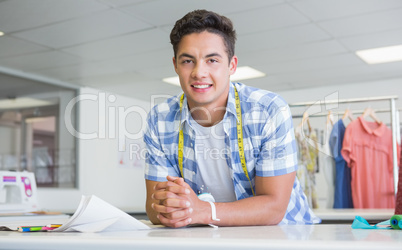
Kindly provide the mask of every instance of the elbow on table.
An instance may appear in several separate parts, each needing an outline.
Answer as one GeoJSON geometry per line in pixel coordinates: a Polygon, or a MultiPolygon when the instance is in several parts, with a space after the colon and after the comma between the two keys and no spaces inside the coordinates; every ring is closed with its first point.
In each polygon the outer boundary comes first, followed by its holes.
{"type": "Polygon", "coordinates": [[[157,217],[157,214],[153,209],[151,205],[152,203],[147,201],[146,206],[146,213],[148,218],[154,225],[158,225],[161,224],[161,223],[157,217]]]}
{"type": "Polygon", "coordinates": [[[279,214],[277,215],[272,216],[272,215],[269,217],[264,221],[264,225],[268,226],[277,225],[281,222],[284,216],[284,213],[280,215],[279,214]]]}
{"type": "Polygon", "coordinates": [[[156,225],[160,225],[161,223],[158,218],[157,218],[155,214],[151,213],[150,214],[147,210],[147,214],[148,218],[152,224],[156,225]]]}
{"type": "Polygon", "coordinates": [[[149,218],[150,222],[154,225],[160,225],[161,223],[158,219],[154,218],[149,218]]]}
{"type": "Polygon", "coordinates": [[[286,211],[287,207],[284,207],[284,209],[281,205],[280,207],[272,208],[268,209],[265,215],[264,217],[263,215],[262,225],[268,226],[272,225],[276,225],[280,223],[283,219],[286,213],[286,211]]]}

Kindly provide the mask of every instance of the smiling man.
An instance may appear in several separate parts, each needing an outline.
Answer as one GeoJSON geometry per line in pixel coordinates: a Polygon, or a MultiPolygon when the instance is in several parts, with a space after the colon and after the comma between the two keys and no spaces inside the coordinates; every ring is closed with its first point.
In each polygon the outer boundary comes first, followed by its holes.
{"type": "Polygon", "coordinates": [[[146,210],[149,218],[154,224],[161,224],[171,227],[181,227],[193,224],[211,224],[222,226],[293,224],[306,224],[319,223],[320,219],[314,215],[309,206],[296,176],[297,164],[297,154],[290,111],[286,102],[275,93],[250,87],[240,83],[232,83],[229,78],[236,70],[238,59],[234,53],[236,34],[231,21],[227,18],[216,13],[204,10],[197,10],[189,13],[177,21],[170,35],[170,39],[174,50],[173,65],[179,77],[183,93],[169,99],[165,102],[154,107],[148,117],[148,126],[144,136],[147,151],[145,175],[147,192],[146,210]]]}

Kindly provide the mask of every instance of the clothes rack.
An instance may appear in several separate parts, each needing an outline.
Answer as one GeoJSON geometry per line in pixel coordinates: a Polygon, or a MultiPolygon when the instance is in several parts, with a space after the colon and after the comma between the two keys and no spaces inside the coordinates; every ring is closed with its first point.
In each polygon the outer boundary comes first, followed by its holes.
{"type": "MultiPolygon", "coordinates": [[[[399,167],[398,169],[397,154],[397,137],[399,129],[399,117],[397,114],[397,110],[395,106],[395,102],[398,98],[398,96],[387,96],[371,97],[359,98],[341,99],[327,100],[323,101],[301,102],[289,104],[289,107],[304,107],[316,105],[341,104],[356,103],[371,102],[388,101],[391,109],[386,112],[390,112],[391,120],[392,143],[393,155],[393,167],[394,189],[396,195],[398,188],[398,180],[399,172],[398,174],[399,167]]],[[[320,114],[309,114],[309,117],[320,116],[320,114]]],[[[292,117],[296,118],[303,117],[303,115],[297,115],[292,117]]]]}
{"type": "MultiPolygon", "coordinates": [[[[328,112],[320,112],[322,113],[309,114],[309,117],[316,117],[327,116],[328,114],[328,112]]],[[[391,109],[372,109],[376,112],[374,113],[390,113],[391,111],[391,109]]],[[[336,115],[343,115],[345,111],[346,110],[341,110],[343,111],[331,111],[331,114],[336,115]]],[[[353,110],[353,114],[363,114],[365,110],[353,110]]],[[[299,115],[292,115],[293,118],[303,118],[303,117],[302,113],[301,115],[297,114],[299,115]]],[[[399,112],[401,112],[402,110],[402,108],[400,108],[396,110],[399,112]]]]}

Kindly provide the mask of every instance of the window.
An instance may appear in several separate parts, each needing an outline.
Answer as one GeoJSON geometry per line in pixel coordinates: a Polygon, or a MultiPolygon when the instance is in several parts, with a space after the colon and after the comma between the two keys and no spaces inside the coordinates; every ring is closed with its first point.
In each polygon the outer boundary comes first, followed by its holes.
{"type": "MultiPolygon", "coordinates": [[[[68,188],[77,188],[77,161],[76,138],[66,130],[64,122],[64,111],[68,102],[77,95],[77,90],[29,80],[8,75],[0,74],[0,171],[27,171],[35,173],[37,187],[68,188]]],[[[76,110],[71,111],[71,121],[76,125],[76,110]]]]}

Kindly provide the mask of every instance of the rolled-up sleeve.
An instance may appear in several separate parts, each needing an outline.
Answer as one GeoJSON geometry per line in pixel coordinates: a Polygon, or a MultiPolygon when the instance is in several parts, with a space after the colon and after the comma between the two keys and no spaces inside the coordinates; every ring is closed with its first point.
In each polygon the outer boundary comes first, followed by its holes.
{"type": "Polygon", "coordinates": [[[157,128],[157,116],[155,111],[151,111],[148,116],[147,123],[147,127],[144,134],[144,139],[146,151],[145,162],[145,179],[156,181],[166,181],[166,176],[169,175],[173,176],[177,176],[176,172],[172,165],[171,161],[169,161],[163,149],[160,141],[160,137],[157,128]]]}
{"type": "Polygon", "coordinates": [[[262,140],[260,155],[256,163],[256,174],[263,177],[276,176],[286,174],[297,170],[297,147],[296,145],[293,127],[292,117],[289,106],[286,104],[276,107],[270,109],[267,121],[263,128],[263,132],[264,136],[262,140]]]}

